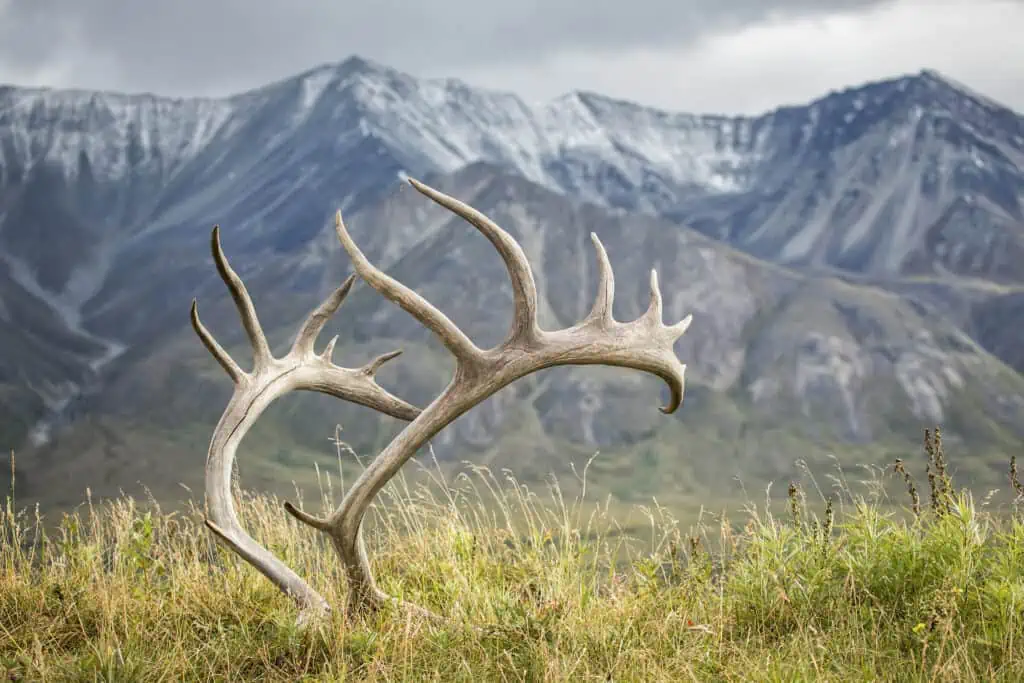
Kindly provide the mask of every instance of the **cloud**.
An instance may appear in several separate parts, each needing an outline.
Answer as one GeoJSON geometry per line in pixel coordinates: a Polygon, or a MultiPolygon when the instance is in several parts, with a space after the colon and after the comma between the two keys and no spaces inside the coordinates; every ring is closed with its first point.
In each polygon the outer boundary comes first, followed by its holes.
{"type": "Polygon", "coordinates": [[[1012,27],[1024,25],[1024,3],[1014,0],[525,0],[498,3],[463,0],[338,2],[330,0],[177,0],[168,3],[136,0],[0,0],[0,82],[155,92],[176,95],[224,94],[258,86],[355,53],[417,75],[456,76],[478,85],[518,92],[529,99],[542,99],[574,89],[587,89],[672,109],[739,112],[763,110],[781,102],[803,101],[834,88],[931,66],[1017,107],[1024,108],[1024,83],[1018,65],[1024,63],[1024,45],[1012,27]]]}
{"type": "Polygon", "coordinates": [[[174,93],[216,92],[251,87],[356,53],[405,70],[423,69],[446,70],[536,61],[567,51],[605,53],[641,48],[674,48],[713,33],[734,30],[774,17],[800,17],[874,6],[886,0],[521,0],[483,3],[478,0],[432,0],[426,4],[402,0],[372,0],[339,2],[332,0],[176,0],[167,3],[136,0],[7,0],[0,8],[0,66],[8,77],[21,75],[34,80],[41,73],[63,73],[77,84],[174,93]]]}
{"type": "Polygon", "coordinates": [[[604,54],[574,50],[530,63],[469,67],[458,74],[474,84],[492,84],[545,99],[572,89],[585,89],[672,110],[723,113],[759,113],[784,104],[800,104],[833,90],[931,68],[1024,113],[1024,46],[1019,27],[1024,26],[1024,4],[1018,0],[904,0],[859,11],[836,12],[816,17],[778,17],[726,32],[710,34],[684,46],[660,48],[637,47],[604,54]]]}

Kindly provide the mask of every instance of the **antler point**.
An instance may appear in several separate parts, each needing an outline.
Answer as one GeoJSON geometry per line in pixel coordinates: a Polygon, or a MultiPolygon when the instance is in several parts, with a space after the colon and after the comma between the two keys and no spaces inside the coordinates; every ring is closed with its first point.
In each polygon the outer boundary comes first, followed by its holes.
{"type": "Polygon", "coordinates": [[[366,375],[372,377],[383,364],[393,359],[402,354],[402,349],[397,349],[380,355],[373,359],[371,362],[364,366],[363,371],[366,375]]]}
{"type": "Polygon", "coordinates": [[[226,541],[230,540],[228,537],[227,532],[207,517],[204,520],[205,525],[216,535],[222,539],[226,541]]]}
{"type": "Polygon", "coordinates": [[[328,343],[320,357],[328,362],[332,362],[334,349],[339,337],[338,335],[335,335],[328,343]]]}
{"type": "Polygon", "coordinates": [[[675,334],[676,338],[682,336],[687,330],[691,324],[693,319],[692,313],[687,315],[682,319],[671,327],[671,331],[675,334]]]}
{"type": "Polygon", "coordinates": [[[357,277],[356,274],[350,274],[345,280],[342,285],[339,289],[341,298],[344,299],[347,295],[351,289],[354,284],[357,277]]]}
{"type": "Polygon", "coordinates": [[[291,502],[285,500],[284,507],[286,511],[298,520],[318,530],[325,531],[329,530],[329,521],[309,514],[296,508],[291,502]]]}

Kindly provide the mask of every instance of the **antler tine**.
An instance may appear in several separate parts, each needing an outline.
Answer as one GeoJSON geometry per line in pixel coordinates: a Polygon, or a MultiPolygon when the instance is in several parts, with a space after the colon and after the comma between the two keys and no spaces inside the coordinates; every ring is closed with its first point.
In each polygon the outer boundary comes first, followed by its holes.
{"type": "Polygon", "coordinates": [[[328,343],[325,347],[324,351],[320,355],[321,358],[327,362],[332,362],[334,350],[338,339],[338,335],[335,335],[328,343]]]}
{"type": "Polygon", "coordinates": [[[614,291],[615,287],[613,271],[606,250],[595,232],[591,232],[590,237],[596,252],[598,267],[598,291],[592,308],[586,320],[598,321],[602,327],[609,327],[614,323],[613,312],[614,291]]]}
{"type": "Polygon", "coordinates": [[[364,366],[361,371],[368,376],[373,376],[382,365],[402,354],[401,348],[393,351],[381,354],[376,357],[364,366]]]}
{"type": "Polygon", "coordinates": [[[242,381],[246,374],[221,345],[216,340],[200,320],[197,308],[197,300],[193,297],[190,314],[191,322],[194,329],[204,345],[229,375],[236,384],[242,381]]]}
{"type": "Polygon", "coordinates": [[[648,309],[643,316],[651,324],[657,327],[663,326],[663,303],[658,281],[658,277],[656,269],[652,269],[650,273],[650,301],[648,309]]]}
{"type": "Polygon", "coordinates": [[[221,246],[219,225],[214,225],[211,237],[211,249],[218,272],[228,288],[239,312],[244,328],[253,348],[254,358],[254,369],[258,369],[267,365],[272,358],[268,343],[258,319],[253,303],[242,280],[230,266],[221,246]]]}
{"type": "Polygon", "coordinates": [[[426,327],[437,335],[448,350],[459,360],[468,361],[480,355],[480,350],[450,319],[416,292],[386,274],[371,264],[350,236],[338,211],[335,218],[335,228],[339,240],[349,256],[358,274],[377,291],[412,315],[426,327]]]}
{"type": "Polygon", "coordinates": [[[487,237],[499,253],[506,266],[510,278],[514,301],[514,317],[509,339],[519,339],[532,334],[537,328],[537,291],[535,281],[528,261],[522,247],[504,230],[481,212],[459,200],[432,188],[410,177],[407,181],[418,191],[462,218],[471,224],[487,237]]]}
{"type": "Polygon", "coordinates": [[[668,328],[674,340],[677,339],[683,335],[688,330],[693,318],[692,314],[687,314],[682,320],[668,328]]]}
{"type": "Polygon", "coordinates": [[[675,412],[682,403],[684,394],[684,376],[686,366],[680,363],[677,371],[666,371],[662,369],[653,368],[646,370],[660,377],[670,389],[670,398],[668,404],[664,406],[659,406],[658,410],[664,414],[671,414],[675,412]]]}
{"type": "Polygon", "coordinates": [[[341,286],[337,289],[315,309],[311,312],[303,324],[292,346],[293,352],[307,356],[313,355],[316,339],[332,315],[337,311],[350,291],[356,278],[354,274],[348,277],[341,286]]]}

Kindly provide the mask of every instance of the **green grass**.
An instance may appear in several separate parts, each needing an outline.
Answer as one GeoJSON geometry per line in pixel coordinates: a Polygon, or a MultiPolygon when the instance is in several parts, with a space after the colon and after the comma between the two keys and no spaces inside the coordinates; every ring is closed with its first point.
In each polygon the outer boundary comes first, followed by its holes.
{"type": "MultiPolygon", "coordinates": [[[[581,493],[566,501],[555,483],[541,496],[506,475],[475,467],[449,482],[430,470],[425,482],[413,485],[401,476],[382,493],[366,534],[380,587],[449,617],[447,624],[423,623],[395,610],[364,617],[344,614],[344,576],[330,546],[285,514],[278,498],[237,492],[240,515],[252,534],[312,582],[337,609],[329,622],[305,631],[295,627],[296,608],[263,577],[211,540],[198,507],[173,512],[125,497],[74,513],[51,526],[29,511],[17,512],[13,487],[0,518],[0,680],[66,681],[297,680],[633,681],[796,680],[1018,681],[1024,677],[1024,491],[1014,473],[1006,504],[995,504],[996,495],[978,502],[951,483],[941,446],[930,438],[924,463],[930,476],[914,481],[912,461],[859,493],[840,476],[808,502],[806,486],[793,484],[782,503],[748,504],[736,520],[705,514],[686,528],[658,503],[636,508],[644,524],[622,525],[606,502],[588,500],[583,471],[571,488],[581,493]],[[907,488],[904,507],[885,497],[894,484],[907,488]]],[[[341,483],[323,474],[321,505],[333,507],[341,483]]]]}

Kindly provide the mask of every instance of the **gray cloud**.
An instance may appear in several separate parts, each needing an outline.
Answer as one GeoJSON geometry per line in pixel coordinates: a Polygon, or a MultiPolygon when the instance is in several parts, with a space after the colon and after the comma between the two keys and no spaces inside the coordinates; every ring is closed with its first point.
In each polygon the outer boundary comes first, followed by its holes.
{"type": "Polygon", "coordinates": [[[131,90],[155,90],[171,94],[215,93],[255,86],[323,62],[334,62],[354,52],[405,70],[456,70],[470,63],[475,68],[535,61],[565,51],[611,52],[638,47],[682,47],[710,34],[736,29],[771,18],[816,15],[871,7],[887,0],[516,0],[512,2],[482,2],[478,0],[433,0],[421,3],[404,0],[327,1],[323,0],[25,0],[0,1],[0,69],[9,75],[61,73],[89,88],[99,85],[131,90]]]}
{"type": "Polygon", "coordinates": [[[217,0],[0,0],[0,82],[155,92],[172,95],[214,95],[243,91],[355,53],[419,76],[457,76],[477,85],[515,91],[530,99],[543,99],[575,89],[587,89],[666,108],[692,111],[757,112],[782,103],[806,101],[831,89],[931,67],[1024,111],[1024,44],[1015,28],[1024,25],[1024,0],[515,0],[507,2],[467,0],[217,0]]]}

